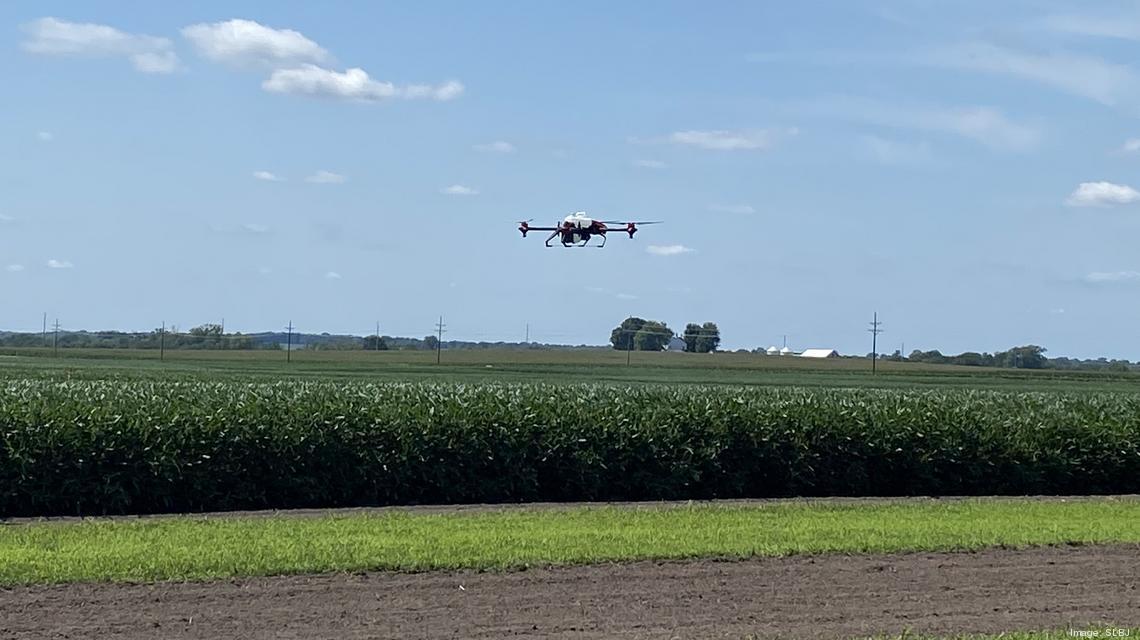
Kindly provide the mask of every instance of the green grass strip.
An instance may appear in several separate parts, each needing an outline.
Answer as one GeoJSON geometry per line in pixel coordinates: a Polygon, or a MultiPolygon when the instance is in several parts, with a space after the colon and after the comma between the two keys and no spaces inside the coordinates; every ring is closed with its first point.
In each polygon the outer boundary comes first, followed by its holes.
{"type": "Polygon", "coordinates": [[[1008,632],[996,634],[968,634],[949,636],[934,636],[918,634],[909,634],[885,636],[878,636],[867,640],[1063,640],[1076,640],[1082,638],[1140,638],[1140,628],[1122,628],[1106,627],[1104,628],[1088,628],[1042,631],[1028,631],[1008,632]]]}
{"type": "Polygon", "coordinates": [[[0,585],[89,581],[199,580],[229,577],[368,570],[512,569],[538,565],[564,565],[628,560],[977,549],[982,547],[1140,542],[1140,499],[1049,500],[973,499],[958,501],[852,504],[780,503],[757,506],[604,507],[553,509],[511,509],[492,512],[435,514],[396,512],[308,517],[198,517],[48,522],[0,526],[0,585]]]}

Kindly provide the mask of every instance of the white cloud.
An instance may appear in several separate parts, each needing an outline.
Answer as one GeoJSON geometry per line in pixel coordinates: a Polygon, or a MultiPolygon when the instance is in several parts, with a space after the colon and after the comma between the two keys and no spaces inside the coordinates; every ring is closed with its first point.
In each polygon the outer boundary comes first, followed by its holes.
{"type": "Polygon", "coordinates": [[[374,102],[397,98],[410,99],[426,98],[442,101],[454,99],[464,92],[464,85],[454,80],[437,86],[415,85],[399,87],[389,82],[382,82],[371,79],[363,69],[351,68],[342,73],[310,64],[306,64],[299,67],[275,70],[262,84],[263,89],[269,92],[367,102],[374,102]]]}
{"type": "Polygon", "coordinates": [[[441,193],[448,195],[466,196],[477,195],[480,191],[460,184],[455,184],[442,189],[441,193]]]}
{"type": "Polygon", "coordinates": [[[663,161],[647,159],[640,159],[633,162],[634,166],[643,168],[656,169],[662,169],[667,168],[667,164],[663,161]]]}
{"type": "Polygon", "coordinates": [[[1062,315],[1066,312],[1064,308],[1052,308],[1054,309],[1050,309],[1049,313],[1053,315],[1062,315]]]}
{"type": "Polygon", "coordinates": [[[1126,153],[1134,153],[1140,150],[1140,138],[1130,138],[1123,144],[1120,150],[1126,153]]]}
{"type": "Polygon", "coordinates": [[[647,247],[647,252],[654,255],[663,256],[673,256],[691,252],[695,250],[683,245],[666,245],[662,246],[658,245],[651,245],[647,247]]]}
{"type": "Polygon", "coordinates": [[[268,181],[279,182],[284,180],[283,178],[276,175],[268,171],[261,170],[253,172],[253,177],[259,180],[268,181]]]}
{"type": "Polygon", "coordinates": [[[328,271],[325,275],[325,279],[341,279],[341,275],[334,271],[328,271]]]}
{"type": "Polygon", "coordinates": [[[709,205],[708,209],[714,212],[736,214],[751,214],[755,213],[755,209],[751,205],[743,204],[737,204],[733,205],[709,205]]]}
{"type": "Polygon", "coordinates": [[[512,153],[516,150],[515,146],[508,142],[504,141],[495,141],[490,143],[474,145],[474,149],[479,151],[497,153],[512,153]]]}
{"type": "Polygon", "coordinates": [[[1090,99],[1109,106],[1128,104],[1140,107],[1140,80],[1128,66],[1109,62],[1097,57],[1064,52],[1034,53],[1013,50],[984,43],[971,43],[930,52],[925,60],[931,64],[947,68],[1015,76],[1043,84],[1067,93],[1090,99]]]}
{"type": "MultiPolygon", "coordinates": [[[[667,140],[675,144],[694,146],[700,148],[714,150],[760,150],[769,148],[775,140],[776,133],[771,130],[686,130],[670,133],[667,140]]],[[[791,129],[789,133],[794,135],[797,130],[791,129]]]]}
{"type": "Polygon", "coordinates": [[[52,133],[47,131],[38,131],[37,134],[37,138],[42,141],[47,142],[53,141],[54,137],[52,133]]]}
{"type": "Polygon", "coordinates": [[[617,293],[616,298],[623,300],[634,300],[638,299],[638,296],[632,294],[624,293],[617,293]]]}
{"type": "Polygon", "coordinates": [[[347,181],[347,177],[342,175],[324,170],[321,170],[305,178],[306,182],[322,184],[339,184],[347,181]]]}
{"type": "Polygon", "coordinates": [[[24,266],[20,264],[10,264],[6,266],[6,271],[11,272],[20,272],[24,270],[24,266]]]}
{"type": "Polygon", "coordinates": [[[49,268],[58,269],[68,269],[74,266],[71,262],[65,260],[49,259],[46,264],[49,268]]]}
{"type": "Polygon", "coordinates": [[[149,52],[137,54],[131,57],[132,62],[137,70],[144,73],[161,74],[171,73],[179,69],[179,59],[175,53],[171,51],[163,51],[161,52],[149,52]]]}
{"type": "Polygon", "coordinates": [[[262,266],[258,268],[258,273],[262,275],[268,275],[272,273],[272,269],[266,266],[262,266]]]}
{"type": "Polygon", "coordinates": [[[958,107],[944,107],[925,105],[908,105],[847,96],[835,96],[824,100],[791,105],[800,115],[811,115],[856,121],[879,126],[951,134],[970,139],[996,150],[1022,151],[1034,148],[1040,139],[1040,133],[1035,127],[1011,121],[998,109],[982,106],[958,107]]]}
{"type": "Polygon", "coordinates": [[[255,234],[264,234],[269,232],[269,228],[264,225],[253,223],[246,223],[242,225],[243,230],[255,234]]]}
{"type": "Polygon", "coordinates": [[[59,56],[118,57],[129,59],[137,71],[147,73],[171,73],[179,67],[179,59],[173,50],[171,41],[165,38],[127,33],[106,25],[68,22],[52,17],[44,17],[22,26],[28,37],[22,44],[25,51],[33,54],[59,56]]]}
{"type": "Polygon", "coordinates": [[[1066,204],[1079,207],[1119,205],[1133,203],[1140,199],[1140,192],[1127,185],[1120,185],[1105,181],[1080,183],[1076,190],[1066,199],[1066,204]]]}
{"type": "Polygon", "coordinates": [[[881,164],[888,165],[910,165],[919,164],[929,161],[931,156],[929,147],[925,142],[913,143],[888,139],[872,135],[868,135],[861,138],[861,143],[864,151],[872,159],[881,164]]]}
{"type": "Polygon", "coordinates": [[[295,64],[305,62],[323,62],[331,59],[329,53],[315,42],[296,31],[288,29],[275,29],[250,20],[234,19],[222,22],[194,24],[181,29],[182,36],[191,43],[200,55],[212,61],[239,66],[295,64]]]}
{"type": "Polygon", "coordinates": [[[12,222],[16,219],[15,218],[9,215],[5,214],[0,214],[0,223],[5,223],[12,222]]]}
{"type": "Polygon", "coordinates": [[[1140,272],[1134,271],[1120,271],[1116,272],[1093,272],[1088,274],[1083,278],[1086,282],[1094,284],[1115,283],[1140,282],[1140,272]]]}

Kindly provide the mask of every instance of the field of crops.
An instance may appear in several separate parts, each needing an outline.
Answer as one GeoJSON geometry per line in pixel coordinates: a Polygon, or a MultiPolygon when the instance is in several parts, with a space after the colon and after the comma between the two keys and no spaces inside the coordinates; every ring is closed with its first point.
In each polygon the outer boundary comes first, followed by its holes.
{"type": "Polygon", "coordinates": [[[669,499],[791,496],[1088,493],[1140,492],[1140,397],[1127,394],[1012,393],[958,390],[884,390],[593,385],[321,382],[75,381],[13,379],[0,384],[0,515],[94,514],[427,503],[669,499]]]}

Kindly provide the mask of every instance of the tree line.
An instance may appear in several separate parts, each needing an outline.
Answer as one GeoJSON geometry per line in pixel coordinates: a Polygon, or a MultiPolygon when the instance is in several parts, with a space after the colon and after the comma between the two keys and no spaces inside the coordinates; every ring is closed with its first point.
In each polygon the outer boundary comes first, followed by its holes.
{"type": "Polygon", "coordinates": [[[721,341],[719,329],[714,322],[688,323],[682,334],[678,335],[663,322],[643,319],[638,317],[628,317],[611,332],[610,343],[615,350],[660,351],[665,350],[674,338],[680,338],[684,343],[684,352],[705,353],[716,351],[721,341]]]}

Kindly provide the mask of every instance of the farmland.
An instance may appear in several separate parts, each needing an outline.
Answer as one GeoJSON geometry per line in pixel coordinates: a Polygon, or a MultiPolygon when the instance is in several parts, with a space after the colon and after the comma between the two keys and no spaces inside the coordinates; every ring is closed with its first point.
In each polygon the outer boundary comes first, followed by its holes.
{"type": "Polygon", "coordinates": [[[241,631],[224,631],[218,614],[252,622],[288,601],[300,635],[329,635],[329,608],[343,608],[341,636],[435,637],[441,629],[465,637],[497,637],[516,626],[534,637],[616,637],[639,629],[688,629],[694,638],[730,628],[743,637],[805,636],[818,623],[849,636],[917,629],[942,634],[1089,625],[1139,625],[1137,600],[1120,569],[1137,559],[1138,502],[1130,498],[921,500],[841,499],[836,497],[1140,493],[1140,379],[1128,374],[1011,370],[884,363],[873,377],[862,359],[813,361],[746,354],[704,355],[594,351],[486,351],[422,352],[293,352],[194,352],[86,350],[23,350],[0,353],[0,514],[30,518],[0,525],[0,582],[9,585],[0,627],[76,631],[100,601],[103,610],[141,599],[157,604],[122,614],[121,631],[158,619],[171,635],[253,636],[278,623],[265,619],[241,631]],[[216,512],[208,515],[35,522],[37,517],[216,512]],[[839,603],[830,622],[797,614],[806,602],[839,603]],[[570,598],[591,604],[577,613],[547,611],[537,603],[570,598]],[[485,592],[518,604],[518,615],[497,618],[485,592]],[[414,614],[422,600],[453,603],[454,615],[414,614]],[[668,611],[631,603],[607,585],[636,590],[668,611]],[[690,501],[711,503],[574,506],[581,501],[690,501]],[[966,616],[945,601],[1000,606],[966,616]],[[313,508],[311,515],[218,511],[313,508]],[[707,619],[683,599],[710,595],[707,619]],[[218,580],[246,580],[241,597],[218,580]],[[562,620],[547,630],[529,628],[533,619],[562,620]],[[901,589],[918,598],[910,609],[896,601],[901,589]],[[756,591],[755,580],[788,586],[756,591]],[[854,624],[868,608],[882,612],[854,624]],[[192,625],[180,612],[200,611],[192,625]],[[940,593],[930,574],[946,581],[940,593]]]}

